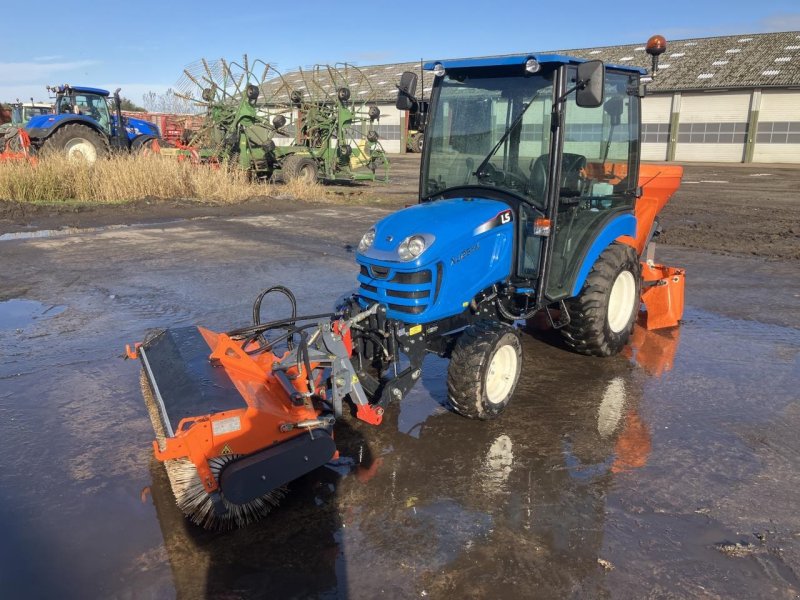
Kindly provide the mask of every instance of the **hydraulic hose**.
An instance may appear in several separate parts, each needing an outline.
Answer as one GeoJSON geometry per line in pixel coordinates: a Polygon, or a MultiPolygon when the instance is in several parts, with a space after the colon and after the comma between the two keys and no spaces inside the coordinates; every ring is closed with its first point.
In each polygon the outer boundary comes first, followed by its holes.
{"type": "MultiPolygon", "coordinates": [[[[291,318],[294,320],[297,316],[297,308],[296,299],[293,293],[286,286],[278,285],[263,290],[257,297],[253,305],[253,324],[257,326],[261,324],[261,307],[263,299],[269,294],[275,292],[283,294],[289,301],[291,305],[291,318]]],[[[255,335],[264,346],[267,342],[262,332],[255,335]]],[[[287,341],[287,345],[291,350],[292,346],[292,340],[290,336],[287,341]]]]}

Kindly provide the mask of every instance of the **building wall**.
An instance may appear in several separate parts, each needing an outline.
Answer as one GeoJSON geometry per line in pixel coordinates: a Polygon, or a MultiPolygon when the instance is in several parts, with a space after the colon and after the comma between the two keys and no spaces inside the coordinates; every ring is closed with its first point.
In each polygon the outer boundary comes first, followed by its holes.
{"type": "Polygon", "coordinates": [[[753,157],[753,162],[761,162],[800,163],[800,90],[763,90],[761,96],[761,101],[758,116],[753,157]]]}
{"type": "Polygon", "coordinates": [[[726,93],[684,93],[681,100],[675,161],[687,161],[741,162],[744,157],[751,97],[751,93],[726,93]]]}
{"type": "Polygon", "coordinates": [[[673,94],[648,96],[643,99],[642,106],[642,142],[641,151],[643,160],[655,160],[662,161],[666,160],[670,135],[670,120],[673,102],[673,94]]]}

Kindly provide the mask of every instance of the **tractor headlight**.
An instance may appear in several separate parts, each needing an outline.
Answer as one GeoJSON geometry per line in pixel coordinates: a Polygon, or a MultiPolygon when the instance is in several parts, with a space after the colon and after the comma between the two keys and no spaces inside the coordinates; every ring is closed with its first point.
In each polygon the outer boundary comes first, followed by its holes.
{"type": "Polygon", "coordinates": [[[433,68],[433,72],[434,76],[438,77],[442,77],[445,73],[446,72],[444,66],[440,63],[436,63],[433,68]]]}
{"type": "Polygon", "coordinates": [[[415,259],[421,255],[425,251],[428,246],[428,241],[422,235],[412,235],[402,241],[398,248],[398,252],[399,258],[403,261],[410,261],[415,259]]]}
{"type": "Polygon", "coordinates": [[[358,251],[362,253],[368,249],[373,245],[375,238],[376,233],[374,228],[372,228],[367,232],[365,233],[359,243],[358,247],[358,251]]]}

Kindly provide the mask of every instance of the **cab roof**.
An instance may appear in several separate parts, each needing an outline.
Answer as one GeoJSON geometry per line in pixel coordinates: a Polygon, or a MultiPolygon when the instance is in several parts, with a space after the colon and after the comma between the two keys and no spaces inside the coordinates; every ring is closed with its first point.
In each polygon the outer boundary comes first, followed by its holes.
{"type": "MultiPolygon", "coordinates": [[[[575,65],[587,61],[583,59],[565,55],[531,53],[506,56],[456,59],[426,62],[422,68],[431,71],[437,63],[441,63],[446,70],[452,69],[454,70],[480,68],[505,67],[518,65],[524,66],[527,60],[533,58],[541,64],[570,64],[575,65]]],[[[606,67],[617,69],[633,73],[646,74],[646,70],[637,66],[626,65],[606,64],[606,67]]]]}
{"type": "Polygon", "coordinates": [[[59,91],[66,91],[66,88],[74,92],[82,93],[93,94],[99,95],[107,97],[110,93],[109,91],[97,88],[80,86],[61,86],[61,90],[60,88],[59,91]]]}

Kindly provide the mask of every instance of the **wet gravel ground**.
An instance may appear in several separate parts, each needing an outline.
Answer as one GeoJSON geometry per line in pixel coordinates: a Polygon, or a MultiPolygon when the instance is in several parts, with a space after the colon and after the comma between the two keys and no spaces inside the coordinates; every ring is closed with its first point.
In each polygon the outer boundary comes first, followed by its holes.
{"type": "MultiPolygon", "coordinates": [[[[251,598],[573,597],[578,598],[796,598],[800,593],[800,525],[796,490],[800,488],[800,391],[800,285],[796,261],[722,254],[676,245],[659,248],[663,261],[687,267],[687,310],[678,330],[638,333],[624,356],[597,360],[566,352],[553,337],[525,335],[523,376],[514,400],[502,418],[490,423],[468,421],[446,409],[445,361],[428,358],[422,384],[389,411],[379,429],[346,418],[336,434],[347,464],[319,470],[294,483],[286,500],[265,522],[230,534],[211,534],[190,526],[175,509],[162,467],[152,459],[150,424],[138,389],[138,366],[121,358],[124,344],[138,340],[148,328],[199,323],[220,330],[247,323],[255,294],[268,284],[289,283],[305,311],[328,310],[333,299],[355,286],[352,245],[385,210],[366,207],[298,208],[266,214],[241,214],[51,237],[0,242],[0,434],[7,459],[0,473],[0,589],[4,598],[251,598]]],[[[683,217],[673,210],[675,231],[683,217]]]]}

